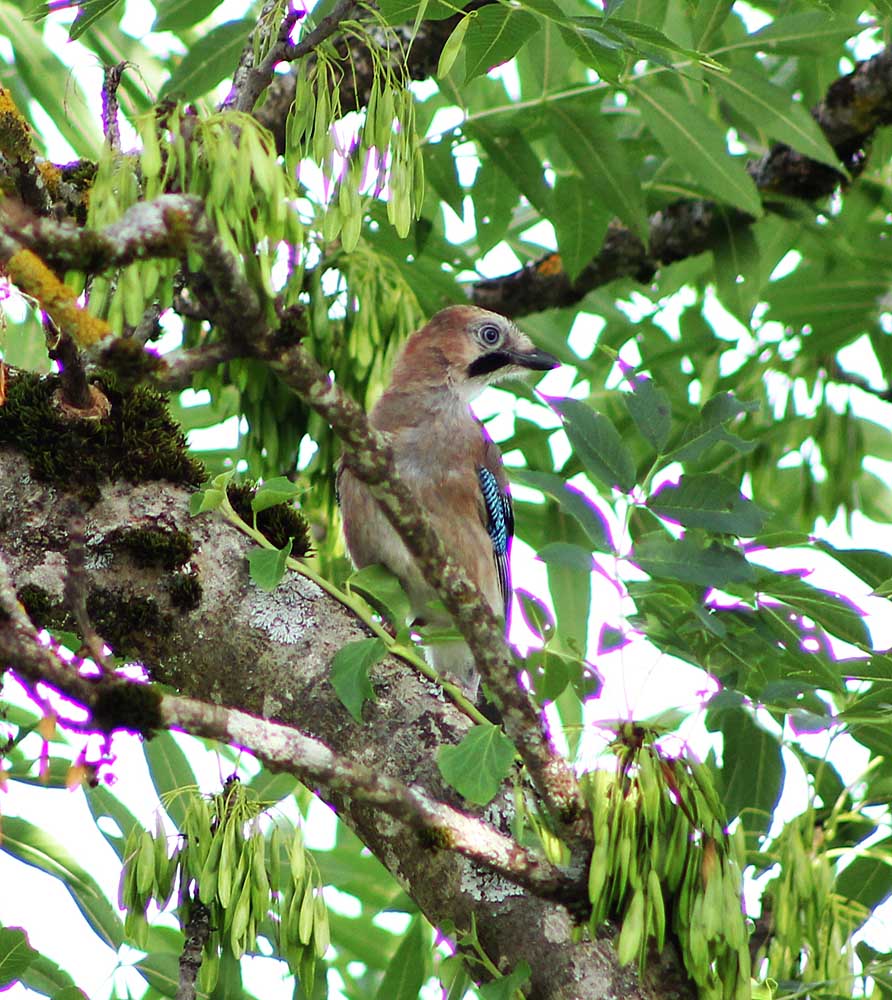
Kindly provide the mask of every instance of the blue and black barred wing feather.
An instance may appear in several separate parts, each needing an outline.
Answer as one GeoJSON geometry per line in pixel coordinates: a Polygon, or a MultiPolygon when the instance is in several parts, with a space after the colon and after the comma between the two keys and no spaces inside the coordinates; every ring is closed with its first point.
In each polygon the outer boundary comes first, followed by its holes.
{"type": "Polygon", "coordinates": [[[514,519],[511,499],[505,475],[500,465],[494,470],[486,466],[479,466],[477,470],[479,482],[487,517],[486,527],[492,543],[505,615],[507,617],[510,608],[511,592],[510,566],[509,561],[511,540],[514,533],[514,519]]]}

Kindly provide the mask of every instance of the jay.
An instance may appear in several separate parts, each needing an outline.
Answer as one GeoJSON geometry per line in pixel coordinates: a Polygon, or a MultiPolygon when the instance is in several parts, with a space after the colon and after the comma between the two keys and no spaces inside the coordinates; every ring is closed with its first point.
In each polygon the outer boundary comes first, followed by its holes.
{"type": "MultiPolygon", "coordinates": [[[[513,527],[512,503],[500,451],[471,411],[469,403],[489,385],[505,377],[529,371],[546,371],[559,365],[558,359],[539,349],[508,318],[476,307],[462,304],[442,310],[408,339],[396,362],[389,385],[369,416],[372,425],[389,436],[398,472],[415,495],[450,553],[460,564],[499,618],[507,619],[511,597],[509,558],[513,527]]],[[[337,476],[345,540],[350,557],[358,569],[375,562],[388,568],[399,580],[408,595],[415,622],[445,627],[452,621],[446,610],[429,607],[438,597],[424,579],[406,547],[365,486],[342,460],[337,476]]],[[[431,642],[426,649],[427,658],[439,673],[456,679],[474,700],[479,682],[470,650],[463,641],[431,642]]]]}

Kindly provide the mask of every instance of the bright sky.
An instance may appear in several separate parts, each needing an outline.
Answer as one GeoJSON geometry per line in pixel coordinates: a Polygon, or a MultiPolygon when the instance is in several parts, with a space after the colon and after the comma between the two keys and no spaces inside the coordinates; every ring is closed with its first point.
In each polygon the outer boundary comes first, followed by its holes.
{"type": "MultiPolygon", "coordinates": [[[[118,959],[90,932],[69,896],[55,879],[23,866],[0,851],[0,923],[27,928],[33,945],[72,973],[90,998],[109,994],[113,985],[138,990],[142,979],[125,971],[114,972],[118,959]]],[[[704,674],[655,650],[641,637],[598,662],[606,683],[601,698],[589,706],[588,721],[626,717],[646,718],[673,706],[695,713],[681,734],[702,754],[710,745],[696,712],[703,702],[704,674]]],[[[119,863],[95,828],[80,790],[71,793],[11,784],[0,805],[7,815],[21,815],[63,839],[115,900],[119,863]]],[[[892,646],[892,621],[886,600],[869,596],[866,588],[828,559],[808,553],[809,580],[816,585],[851,594],[865,612],[878,647],[892,646]]],[[[115,793],[146,826],[154,825],[154,794],[138,740],[132,737],[118,737],[115,793]]],[[[66,38],[72,11],[48,18],[44,32],[54,51],[72,67],[86,94],[91,97],[97,122],[102,76],[93,56],[66,38]]],[[[558,426],[552,413],[499,390],[489,390],[476,408],[497,439],[509,436],[515,412],[547,426],[558,426]]],[[[892,529],[855,516],[850,537],[841,518],[827,527],[823,537],[840,546],[880,547],[892,552],[892,529]]],[[[590,624],[591,649],[604,620],[618,625],[631,606],[603,576],[592,574],[594,615],[590,624]]],[[[259,960],[247,963],[246,987],[269,1000],[291,996],[291,985],[282,981],[279,963],[259,960]]],[[[525,543],[517,542],[513,554],[514,582],[547,599],[544,567],[525,543]]],[[[835,745],[833,757],[846,781],[858,777],[866,761],[866,751],[844,738],[835,745]]],[[[206,791],[219,786],[220,764],[198,742],[185,738],[206,791]]],[[[155,13],[145,0],[128,0],[122,27],[137,38],[147,34],[155,13]]],[[[328,809],[317,804],[308,827],[309,846],[324,847],[332,843],[333,823],[328,809]]],[[[490,252],[480,266],[484,274],[508,273],[520,264],[504,245],[490,252]]],[[[851,395],[860,413],[886,425],[887,411],[883,404],[840,387],[840,405],[851,395]]],[[[581,314],[572,331],[570,344],[591,345],[602,326],[597,316],[581,314]]],[[[566,368],[545,374],[539,386],[549,396],[569,393],[575,373],[566,368]]],[[[710,308],[712,324],[746,343],[749,334],[715,302],[710,308]]],[[[50,121],[38,122],[51,143],[50,156],[61,163],[73,154],[50,121]]],[[[789,760],[787,800],[792,811],[802,802],[806,786],[789,760]]],[[[589,761],[602,750],[606,738],[591,726],[582,747],[582,759],[589,761]]],[[[244,15],[245,0],[227,0],[212,17],[215,24],[244,15]]],[[[840,358],[845,366],[864,371],[866,352],[853,345],[840,358]]],[[[672,330],[684,292],[667,303],[659,321],[672,330]]],[[[878,945],[888,937],[892,908],[887,907],[886,919],[876,922],[871,934],[878,945]]],[[[449,212],[450,237],[458,241],[469,234],[469,225],[449,212]]],[[[464,183],[470,183],[477,166],[471,147],[460,161],[464,183]]],[[[552,248],[554,235],[545,223],[527,235],[552,248]]],[[[217,447],[234,438],[235,424],[212,433],[217,447]]],[[[432,132],[454,125],[446,111],[433,120],[432,132]]],[[[8,680],[2,696],[17,702],[21,695],[8,680]]],[[[7,995],[13,1000],[34,995],[17,985],[7,995]]],[[[349,909],[348,898],[333,891],[329,901],[349,909]]],[[[208,447],[207,432],[194,432],[193,444],[208,447]]],[[[823,753],[827,741],[814,737],[811,752],[823,753]]],[[[9,44],[0,38],[0,58],[10,59],[9,44]]],[[[139,957],[138,951],[120,956],[125,965],[139,957]]],[[[585,396],[588,387],[581,383],[572,394],[585,396]]],[[[561,434],[555,446],[559,451],[568,447],[561,434]]],[[[513,640],[523,643],[522,624],[513,640]]],[[[516,487],[516,496],[536,496],[516,487]]],[[[616,569],[605,560],[606,570],[616,569]]]]}

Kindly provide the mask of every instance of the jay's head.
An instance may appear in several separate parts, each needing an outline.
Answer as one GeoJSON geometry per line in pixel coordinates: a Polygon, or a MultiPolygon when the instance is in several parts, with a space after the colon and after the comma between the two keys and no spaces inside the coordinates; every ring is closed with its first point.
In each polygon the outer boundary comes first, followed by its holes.
{"type": "Polygon", "coordinates": [[[466,399],[471,400],[488,385],[510,376],[532,371],[546,371],[559,366],[558,359],[540,349],[506,317],[474,306],[462,305],[448,307],[435,315],[424,327],[409,338],[395,367],[392,384],[414,383],[433,387],[448,385],[466,399]]]}

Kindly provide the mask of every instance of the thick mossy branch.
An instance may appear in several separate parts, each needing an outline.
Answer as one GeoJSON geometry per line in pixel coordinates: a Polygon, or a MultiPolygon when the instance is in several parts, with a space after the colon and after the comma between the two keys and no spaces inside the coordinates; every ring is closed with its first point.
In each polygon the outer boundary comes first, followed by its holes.
{"type": "Polygon", "coordinates": [[[104,420],[90,421],[70,418],[57,400],[58,377],[11,371],[6,402],[0,409],[0,444],[8,444],[26,456],[34,476],[90,502],[98,501],[102,482],[122,479],[135,483],[162,480],[198,487],[205,477],[202,465],[188,454],[184,435],[168,413],[165,397],[142,385],[126,393],[120,391],[113,379],[95,375],[92,380],[111,404],[110,412],[104,420]]]}
{"type": "Polygon", "coordinates": [[[184,532],[159,528],[145,528],[143,529],[132,529],[120,532],[117,537],[108,539],[109,544],[119,547],[128,554],[136,565],[142,567],[155,567],[173,571],[189,561],[194,551],[194,543],[190,536],[184,532]]]}
{"type": "Polygon", "coordinates": [[[161,711],[162,695],[152,686],[120,681],[100,686],[91,707],[94,724],[102,731],[125,730],[138,733],[149,739],[156,731],[166,727],[161,711]]]}

